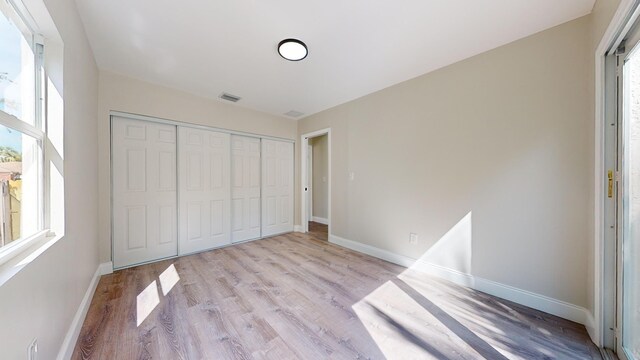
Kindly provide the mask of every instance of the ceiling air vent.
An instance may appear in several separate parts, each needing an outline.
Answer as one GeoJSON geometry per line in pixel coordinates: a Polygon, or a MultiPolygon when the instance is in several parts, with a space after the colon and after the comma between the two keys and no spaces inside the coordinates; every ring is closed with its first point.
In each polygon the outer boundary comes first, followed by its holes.
{"type": "Polygon", "coordinates": [[[241,98],[238,96],[226,93],[222,93],[219,97],[221,99],[233,102],[238,102],[241,98]]]}
{"type": "Polygon", "coordinates": [[[299,111],[291,110],[283,114],[286,116],[291,117],[296,117],[296,118],[301,116],[305,114],[299,111]]]}

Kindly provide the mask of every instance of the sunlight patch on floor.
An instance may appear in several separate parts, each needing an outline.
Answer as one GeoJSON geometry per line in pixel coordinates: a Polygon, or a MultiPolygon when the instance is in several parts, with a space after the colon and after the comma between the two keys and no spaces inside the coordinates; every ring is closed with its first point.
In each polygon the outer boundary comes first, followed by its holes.
{"type": "Polygon", "coordinates": [[[173,263],[168,268],[159,275],[159,279],[163,294],[166,296],[174,286],[181,279],[177,272],[173,263]]]}
{"type": "Polygon", "coordinates": [[[156,280],[155,280],[150,284],[137,296],[136,311],[136,316],[137,326],[140,326],[142,323],[151,313],[159,303],[159,297],[156,280]]]}
{"type": "Polygon", "coordinates": [[[384,284],[353,306],[354,311],[382,352],[389,359],[437,359],[448,358],[458,351],[450,345],[461,342],[456,335],[439,323],[437,319],[415,301],[395,284],[389,281],[384,284]]]}
{"type": "MultiPolygon", "coordinates": [[[[466,323],[472,323],[478,328],[483,329],[482,333],[489,333],[493,335],[506,335],[502,329],[495,325],[493,318],[496,314],[496,310],[491,308],[485,303],[466,294],[466,290],[456,286],[450,288],[449,295],[464,299],[467,306],[443,306],[450,315],[466,323]]],[[[430,281],[438,281],[422,273],[409,269],[398,275],[398,279],[403,280],[424,297],[434,297],[433,301],[438,303],[437,294],[443,294],[440,296],[445,297],[444,292],[430,281]]],[[[500,316],[507,316],[501,313],[500,316]]]]}

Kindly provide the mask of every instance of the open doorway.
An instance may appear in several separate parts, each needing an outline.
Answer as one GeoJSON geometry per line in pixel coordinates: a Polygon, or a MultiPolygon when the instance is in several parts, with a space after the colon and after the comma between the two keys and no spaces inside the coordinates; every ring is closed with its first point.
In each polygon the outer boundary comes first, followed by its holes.
{"type": "Polygon", "coordinates": [[[308,216],[307,220],[309,233],[324,240],[328,240],[328,134],[320,135],[309,139],[307,168],[308,172],[308,216]]]}
{"type": "Polygon", "coordinates": [[[302,183],[303,193],[301,198],[302,218],[304,232],[308,232],[316,238],[322,240],[328,240],[330,232],[330,184],[331,180],[330,171],[330,130],[327,129],[316,132],[303,135],[302,140],[302,183]]]}

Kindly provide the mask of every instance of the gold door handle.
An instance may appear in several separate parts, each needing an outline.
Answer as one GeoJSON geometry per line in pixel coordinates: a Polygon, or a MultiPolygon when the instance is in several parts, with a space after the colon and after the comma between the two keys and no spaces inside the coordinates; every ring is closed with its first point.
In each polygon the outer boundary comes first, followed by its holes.
{"type": "Polygon", "coordinates": [[[608,197],[611,198],[613,197],[613,172],[612,170],[608,170],[608,197]]]}

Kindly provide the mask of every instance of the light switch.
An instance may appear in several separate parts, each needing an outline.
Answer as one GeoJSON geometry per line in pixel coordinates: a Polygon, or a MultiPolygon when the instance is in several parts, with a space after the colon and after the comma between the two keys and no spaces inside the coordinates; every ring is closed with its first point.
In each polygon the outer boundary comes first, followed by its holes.
{"type": "Polygon", "coordinates": [[[355,174],[354,172],[350,172],[349,178],[352,182],[355,178],[355,174]]]}

